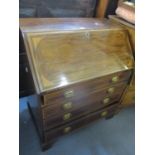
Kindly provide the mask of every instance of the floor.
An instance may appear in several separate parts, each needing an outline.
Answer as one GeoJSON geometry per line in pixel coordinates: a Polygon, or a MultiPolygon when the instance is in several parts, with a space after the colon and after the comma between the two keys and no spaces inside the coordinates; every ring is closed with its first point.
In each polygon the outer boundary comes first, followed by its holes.
{"type": "Polygon", "coordinates": [[[54,144],[52,148],[44,152],[41,151],[38,135],[37,135],[31,118],[27,108],[26,102],[26,98],[22,98],[20,101],[20,155],[134,155],[135,147],[134,139],[136,134],[134,133],[135,127],[135,114],[134,107],[127,108],[123,110],[118,114],[111,119],[107,120],[102,119],[92,123],[83,128],[62,137],[54,144]]]}

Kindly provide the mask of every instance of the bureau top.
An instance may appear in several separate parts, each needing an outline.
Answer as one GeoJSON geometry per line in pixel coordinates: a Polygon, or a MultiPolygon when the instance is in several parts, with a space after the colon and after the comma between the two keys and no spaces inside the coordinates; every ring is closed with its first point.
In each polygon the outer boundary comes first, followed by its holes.
{"type": "Polygon", "coordinates": [[[31,69],[37,92],[41,93],[65,86],[75,83],[103,76],[117,72],[132,69],[133,67],[133,59],[131,54],[131,50],[127,34],[125,30],[118,24],[111,22],[107,20],[103,20],[87,18],[77,18],[71,19],[67,18],[51,19],[47,18],[41,19],[35,19],[20,19],[20,28],[22,32],[31,69]]]}
{"type": "Polygon", "coordinates": [[[82,30],[99,29],[121,29],[121,26],[117,24],[111,22],[106,19],[104,19],[104,23],[102,18],[102,20],[95,18],[21,18],[19,22],[20,22],[20,28],[21,28],[23,32],[34,32],[51,31],[55,31],[72,30],[82,30]]]}

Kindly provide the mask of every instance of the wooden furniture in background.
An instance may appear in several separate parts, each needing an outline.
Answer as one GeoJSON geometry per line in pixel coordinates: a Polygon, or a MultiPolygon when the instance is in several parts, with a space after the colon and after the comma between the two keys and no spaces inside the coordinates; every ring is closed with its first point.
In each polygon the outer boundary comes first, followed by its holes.
{"type": "Polygon", "coordinates": [[[125,2],[119,3],[117,8],[116,11],[115,10],[117,16],[127,21],[128,22],[133,23],[131,24],[135,24],[135,7],[134,3],[126,1],[125,2]]]}
{"type": "Polygon", "coordinates": [[[100,18],[104,18],[105,17],[105,13],[108,5],[109,0],[99,0],[97,6],[96,10],[96,14],[95,17],[100,18]]]}
{"type": "MultiPolygon", "coordinates": [[[[130,43],[132,50],[132,54],[134,58],[135,56],[135,26],[133,24],[129,23],[115,15],[109,15],[109,19],[110,19],[114,22],[118,23],[119,24],[127,30],[129,38],[130,43]]],[[[124,107],[129,106],[135,104],[135,74],[133,74],[132,79],[129,85],[128,86],[128,87],[124,93],[124,95],[123,95],[121,100],[121,104],[123,107],[126,106],[124,107]]]]}
{"type": "Polygon", "coordinates": [[[134,63],[131,52],[132,52],[127,32],[124,28],[117,24],[106,19],[102,20],[87,18],[55,18],[51,19],[45,18],[43,19],[20,19],[20,27],[24,39],[26,50],[35,88],[35,93],[28,98],[28,105],[40,136],[42,147],[45,149],[61,136],[81,127],[95,120],[102,118],[109,118],[115,114],[120,104],[120,100],[130,81],[133,73],[134,63]]]}

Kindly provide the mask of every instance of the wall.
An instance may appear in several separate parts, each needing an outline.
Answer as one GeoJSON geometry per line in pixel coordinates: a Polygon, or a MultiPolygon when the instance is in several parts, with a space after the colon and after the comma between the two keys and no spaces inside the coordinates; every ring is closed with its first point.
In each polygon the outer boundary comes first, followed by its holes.
{"type": "Polygon", "coordinates": [[[19,0],[19,4],[20,8],[19,13],[20,11],[20,17],[93,17],[96,4],[96,1],[98,0],[19,0]]]}

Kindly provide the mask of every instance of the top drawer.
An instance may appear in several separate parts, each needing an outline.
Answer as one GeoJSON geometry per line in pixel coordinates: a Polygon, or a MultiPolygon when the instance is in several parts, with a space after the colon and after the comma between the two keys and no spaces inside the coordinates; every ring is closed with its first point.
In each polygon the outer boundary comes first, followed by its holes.
{"type": "Polygon", "coordinates": [[[102,77],[90,80],[83,82],[78,83],[65,87],[62,88],[43,95],[43,105],[51,104],[52,103],[47,101],[51,100],[55,100],[59,98],[64,98],[64,100],[67,100],[72,98],[77,99],[79,99],[89,94],[96,92],[100,90],[102,90],[106,87],[112,86],[112,85],[120,82],[129,80],[131,74],[131,70],[127,71],[119,72],[102,77]]]}

